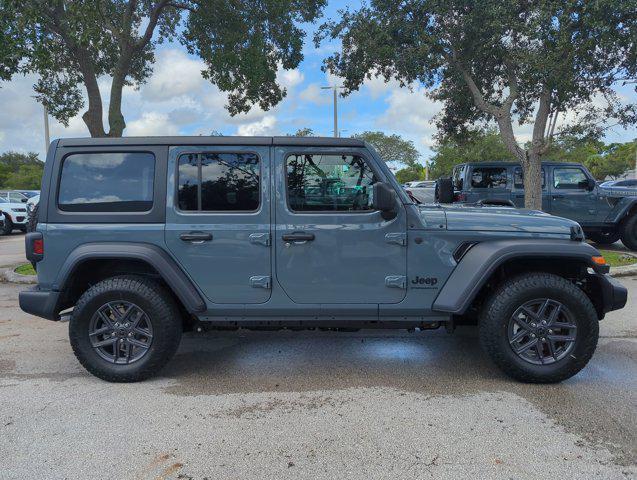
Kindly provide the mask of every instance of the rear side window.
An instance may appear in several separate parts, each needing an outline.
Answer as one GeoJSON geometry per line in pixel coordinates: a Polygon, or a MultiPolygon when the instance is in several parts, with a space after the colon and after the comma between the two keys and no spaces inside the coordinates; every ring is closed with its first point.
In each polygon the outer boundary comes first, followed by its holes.
{"type": "Polygon", "coordinates": [[[180,210],[187,211],[257,211],[260,205],[260,168],[258,155],[252,153],[194,153],[181,155],[178,160],[178,205],[180,210]]]}
{"type": "Polygon", "coordinates": [[[507,180],[507,172],[506,168],[492,167],[473,167],[471,175],[471,186],[474,188],[506,188],[507,180]]]}
{"type": "Polygon", "coordinates": [[[463,166],[458,166],[454,167],[452,176],[454,189],[458,190],[462,190],[463,188],[463,180],[465,169],[466,168],[463,164],[463,166]]]}
{"type": "Polygon", "coordinates": [[[155,165],[155,158],[152,153],[142,152],[111,152],[109,153],[85,153],[71,154],[64,159],[61,172],[58,197],[58,206],[61,211],[82,212],[143,212],[151,210],[153,203],[153,188],[155,165]]]}
{"type": "MultiPolygon", "coordinates": [[[[523,175],[523,171],[520,167],[516,167],[514,171],[514,187],[517,189],[524,189],[523,175]]],[[[541,180],[542,184],[541,185],[544,190],[545,186],[545,172],[543,167],[541,170],[541,180]]]]}
{"type": "Polygon", "coordinates": [[[290,209],[297,212],[312,211],[330,212],[365,211],[372,210],[372,186],[376,181],[375,175],[363,158],[357,155],[313,154],[297,154],[288,156],[286,160],[288,196],[290,209]]]}

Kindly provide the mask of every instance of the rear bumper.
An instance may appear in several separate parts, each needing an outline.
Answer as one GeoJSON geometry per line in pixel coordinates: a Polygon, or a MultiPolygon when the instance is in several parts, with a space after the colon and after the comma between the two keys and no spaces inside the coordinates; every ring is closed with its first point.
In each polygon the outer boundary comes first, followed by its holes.
{"type": "Polygon", "coordinates": [[[23,291],[19,293],[19,302],[20,308],[25,312],[43,318],[50,320],[59,320],[58,310],[57,307],[59,302],[60,292],[48,290],[40,290],[36,287],[23,291]]]}
{"type": "Polygon", "coordinates": [[[627,301],[627,288],[622,285],[618,280],[608,275],[597,274],[602,295],[602,309],[604,313],[623,308],[627,301]]]}

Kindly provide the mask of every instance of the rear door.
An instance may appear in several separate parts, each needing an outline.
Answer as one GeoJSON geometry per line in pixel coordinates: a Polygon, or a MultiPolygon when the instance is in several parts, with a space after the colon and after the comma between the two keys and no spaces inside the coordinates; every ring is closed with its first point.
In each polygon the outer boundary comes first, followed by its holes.
{"type": "MultiPolygon", "coordinates": [[[[512,200],[517,208],[524,208],[524,195],[523,172],[522,167],[516,166],[513,170],[513,177],[512,200]]],[[[542,211],[548,212],[550,208],[550,198],[547,187],[546,180],[546,172],[543,166],[541,170],[542,200],[542,211]]]]}
{"type": "Polygon", "coordinates": [[[210,301],[221,304],[244,304],[265,302],[270,298],[271,286],[270,197],[269,181],[270,175],[270,148],[265,146],[236,147],[232,146],[180,147],[171,147],[169,157],[169,191],[166,218],[165,240],[168,248],[210,301]]]}
{"type": "Polygon", "coordinates": [[[359,312],[372,315],[377,313],[378,304],[400,302],[406,295],[406,213],[401,202],[396,200],[396,217],[387,220],[371,206],[372,184],[385,178],[365,149],[282,147],[275,148],[275,179],[277,188],[275,247],[277,280],[289,298],[297,304],[321,304],[325,312],[338,310],[333,304],[362,304],[359,312]]]}

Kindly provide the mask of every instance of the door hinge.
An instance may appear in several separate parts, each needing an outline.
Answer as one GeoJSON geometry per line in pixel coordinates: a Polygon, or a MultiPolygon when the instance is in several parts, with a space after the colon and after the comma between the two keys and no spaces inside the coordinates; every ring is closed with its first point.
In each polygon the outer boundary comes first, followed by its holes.
{"type": "Polygon", "coordinates": [[[406,289],[407,280],[405,276],[391,275],[385,277],[385,285],[390,288],[406,289]]]}
{"type": "Polygon", "coordinates": [[[258,275],[256,276],[251,276],[249,282],[251,287],[255,288],[259,288],[270,289],[271,285],[271,280],[270,276],[266,276],[258,275]]]}
{"type": "Polygon", "coordinates": [[[397,245],[405,246],[407,243],[406,238],[406,234],[404,233],[388,233],[385,235],[385,239],[386,243],[399,244],[397,245]]]}
{"type": "Polygon", "coordinates": [[[256,244],[260,244],[266,246],[270,246],[270,234],[268,233],[253,233],[249,235],[249,239],[251,243],[256,244]]]}

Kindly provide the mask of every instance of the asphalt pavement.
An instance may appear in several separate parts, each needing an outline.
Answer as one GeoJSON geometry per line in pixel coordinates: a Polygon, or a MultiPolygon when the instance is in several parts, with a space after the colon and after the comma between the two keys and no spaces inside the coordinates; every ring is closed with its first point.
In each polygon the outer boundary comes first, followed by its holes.
{"type": "Polygon", "coordinates": [[[637,278],[622,278],[630,290],[630,304],[623,310],[611,313],[601,324],[600,346],[588,367],[575,377],[558,385],[525,385],[508,379],[489,363],[478,346],[475,328],[464,328],[451,335],[442,332],[363,331],[354,333],[314,332],[216,332],[186,334],[176,357],[155,379],[137,384],[110,384],[90,376],[76,362],[68,342],[68,324],[46,321],[22,313],[17,306],[18,285],[0,283],[0,479],[81,479],[300,479],[461,478],[532,479],[541,478],[616,479],[637,478],[637,278]]]}
{"type": "Polygon", "coordinates": [[[26,262],[24,242],[24,233],[20,232],[11,233],[13,234],[0,236],[0,268],[12,266],[26,262]]]}

